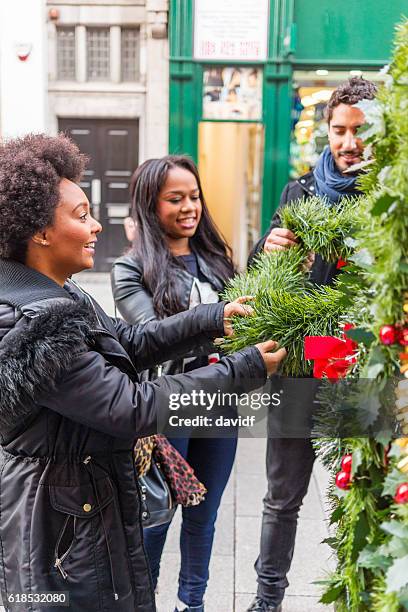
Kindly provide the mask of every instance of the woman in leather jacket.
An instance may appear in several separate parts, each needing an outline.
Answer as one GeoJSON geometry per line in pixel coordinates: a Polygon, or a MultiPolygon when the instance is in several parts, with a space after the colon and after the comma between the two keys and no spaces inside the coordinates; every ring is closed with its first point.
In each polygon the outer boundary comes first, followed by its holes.
{"type": "Polygon", "coordinates": [[[107,316],[97,303],[68,278],[80,270],[92,268],[95,249],[101,226],[90,214],[89,202],[78,185],[86,160],[66,136],[31,135],[0,145],[0,588],[6,610],[54,611],[67,602],[72,612],[155,612],[153,588],[145,557],[141,528],[139,495],[133,457],[135,438],[157,432],[159,416],[166,420],[170,393],[212,387],[215,379],[221,390],[235,388],[240,377],[240,385],[250,389],[276,367],[284,352],[269,353],[273,343],[251,348],[222,360],[219,365],[189,375],[165,376],[155,383],[141,382],[137,373],[165,359],[178,359],[198,346],[204,354],[210,350],[212,339],[225,333],[224,318],[243,310],[241,304],[209,304],[167,319],[133,326],[107,316]]]}
{"type": "MultiPolygon", "coordinates": [[[[133,324],[162,319],[177,312],[185,311],[200,303],[216,303],[226,283],[234,271],[229,249],[212,221],[203,195],[198,171],[193,161],[184,156],[167,156],[161,159],[148,160],[137,169],[133,176],[131,187],[132,202],[136,233],[131,251],[116,261],[112,271],[112,285],[116,306],[126,321],[133,324]]],[[[201,612],[204,608],[203,600],[207,584],[216,516],[234,462],[237,438],[235,429],[228,435],[214,431],[206,438],[189,437],[188,432],[182,431],[170,441],[194,469],[197,476],[205,485],[208,491],[205,500],[199,505],[182,509],[182,523],[180,539],[181,560],[178,594],[175,612],[195,610],[201,612]]],[[[161,557],[170,523],[144,529],[145,545],[155,587],[158,579],[161,557]]],[[[149,378],[157,378],[160,374],[193,371],[200,367],[217,361],[219,355],[213,354],[201,357],[198,350],[194,357],[167,361],[159,371],[149,371],[149,378]]]]}

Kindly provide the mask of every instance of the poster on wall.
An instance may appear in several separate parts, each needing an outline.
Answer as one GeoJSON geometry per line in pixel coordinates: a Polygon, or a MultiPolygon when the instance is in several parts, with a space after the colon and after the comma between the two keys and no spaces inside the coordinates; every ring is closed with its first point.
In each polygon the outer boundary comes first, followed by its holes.
{"type": "Polygon", "coordinates": [[[256,67],[238,66],[209,66],[203,70],[203,119],[234,120],[262,120],[262,69],[256,67]]]}
{"type": "Polygon", "coordinates": [[[269,0],[195,0],[194,21],[194,58],[198,60],[226,60],[249,61],[263,61],[267,59],[269,0]]]}

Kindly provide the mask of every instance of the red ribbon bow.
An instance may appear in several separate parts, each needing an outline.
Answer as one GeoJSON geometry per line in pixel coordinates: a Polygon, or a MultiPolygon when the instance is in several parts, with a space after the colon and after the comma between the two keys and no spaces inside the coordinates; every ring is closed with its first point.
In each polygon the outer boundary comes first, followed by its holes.
{"type": "MultiPolygon", "coordinates": [[[[306,336],[304,342],[304,355],[306,360],[314,360],[313,377],[320,378],[326,377],[330,379],[336,379],[343,378],[352,364],[356,363],[355,351],[358,345],[343,333],[343,338],[339,338],[330,336],[306,336]]],[[[352,324],[344,324],[344,332],[354,327],[352,324]]]]}

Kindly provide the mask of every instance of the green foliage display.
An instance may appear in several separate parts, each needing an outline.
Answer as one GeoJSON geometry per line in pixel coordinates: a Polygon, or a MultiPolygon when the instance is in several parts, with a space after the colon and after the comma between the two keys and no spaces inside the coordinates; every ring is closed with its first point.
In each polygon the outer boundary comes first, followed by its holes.
{"type": "MultiPolygon", "coordinates": [[[[372,379],[380,387],[399,373],[400,345],[384,346],[379,340],[380,326],[404,324],[405,318],[403,310],[404,294],[408,288],[408,76],[408,21],[397,28],[395,53],[377,102],[365,101],[359,105],[365,113],[368,128],[362,135],[374,160],[360,182],[366,196],[361,204],[365,217],[352,238],[355,251],[349,258],[350,264],[338,286],[344,297],[342,302],[358,328],[355,333],[359,342],[358,363],[351,376],[358,379],[372,379]]],[[[317,453],[334,472],[329,494],[332,507],[331,522],[336,531],[330,542],[337,554],[337,569],[326,582],[322,603],[335,602],[336,611],[367,612],[400,612],[408,609],[408,504],[396,504],[393,499],[398,485],[408,481],[408,473],[401,469],[401,453],[407,452],[387,434],[374,439],[348,438],[340,440],[320,439],[315,442],[317,453]],[[340,458],[345,453],[353,453],[353,480],[349,490],[341,491],[334,486],[334,473],[340,470],[340,458]]],[[[324,414],[324,406],[330,407],[330,392],[326,391],[329,401],[322,406],[322,426],[330,417],[330,411],[324,414]]],[[[356,418],[351,410],[349,418],[356,418]]]]}
{"type": "MultiPolygon", "coordinates": [[[[293,376],[311,374],[311,364],[303,360],[303,338],[308,335],[341,335],[340,322],[349,321],[357,326],[347,334],[357,343],[357,361],[347,376],[350,381],[371,380],[382,393],[390,379],[399,373],[399,345],[384,346],[379,340],[380,326],[406,324],[403,306],[408,283],[408,20],[397,28],[394,56],[376,101],[365,101],[359,104],[365,114],[367,124],[361,136],[365,140],[367,157],[374,156],[361,180],[361,187],[365,195],[357,200],[344,200],[340,206],[327,211],[327,205],[316,197],[284,208],[281,213],[282,225],[293,231],[301,240],[298,248],[259,257],[250,271],[235,278],[226,290],[226,297],[231,300],[241,295],[254,295],[254,316],[235,321],[236,336],[226,340],[225,347],[229,352],[273,337],[289,350],[283,373],[293,376]],[[318,253],[328,261],[347,259],[347,267],[334,287],[316,289],[304,273],[302,265],[309,250],[318,253]]],[[[408,612],[408,504],[396,503],[394,499],[397,487],[408,480],[408,465],[400,460],[408,455],[408,447],[386,430],[372,438],[347,436],[340,438],[327,437],[327,431],[336,431],[335,422],[339,415],[331,408],[338,403],[336,384],[322,389],[320,422],[315,423],[315,447],[319,457],[333,474],[328,494],[332,511],[330,520],[334,535],[327,540],[337,555],[337,569],[323,582],[324,590],[321,601],[326,604],[335,604],[336,612],[408,612]],[[352,480],[349,490],[340,490],[335,485],[335,475],[341,468],[341,457],[352,453],[352,480]]],[[[352,396],[344,398],[341,416],[352,425],[359,416],[352,396]]],[[[379,413],[375,403],[363,417],[374,422],[379,413]]]]}
{"type": "Polygon", "coordinates": [[[326,203],[317,197],[310,200],[299,200],[282,209],[282,226],[294,231],[300,240],[299,246],[288,250],[259,254],[249,271],[235,277],[227,287],[224,298],[231,300],[243,295],[253,296],[254,315],[234,322],[235,335],[225,340],[223,348],[230,353],[250,345],[270,339],[276,340],[289,351],[281,373],[290,376],[311,376],[313,364],[304,360],[304,337],[310,335],[319,336],[332,335],[341,336],[339,321],[344,311],[341,294],[334,286],[317,287],[310,282],[304,268],[304,263],[308,253],[312,250],[319,255],[327,257],[333,262],[350,255],[352,249],[344,245],[345,237],[352,234],[360,220],[357,200],[347,200],[337,208],[329,211],[326,203]]]}

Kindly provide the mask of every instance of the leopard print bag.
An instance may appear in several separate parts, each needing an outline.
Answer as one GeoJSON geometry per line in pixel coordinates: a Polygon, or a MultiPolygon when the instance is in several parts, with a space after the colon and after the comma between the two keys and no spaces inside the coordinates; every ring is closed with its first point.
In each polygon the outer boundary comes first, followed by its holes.
{"type": "Polygon", "coordinates": [[[158,463],[170,489],[174,502],[185,507],[196,506],[204,500],[207,489],[196,477],[193,469],[181,455],[169,442],[165,436],[158,434],[147,437],[138,439],[135,446],[134,451],[136,471],[139,478],[145,476],[149,471],[153,460],[158,463]]]}

